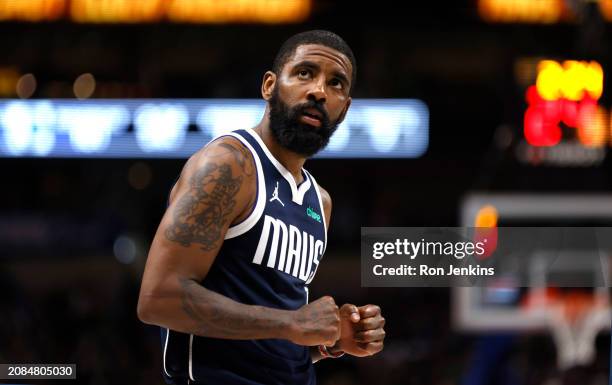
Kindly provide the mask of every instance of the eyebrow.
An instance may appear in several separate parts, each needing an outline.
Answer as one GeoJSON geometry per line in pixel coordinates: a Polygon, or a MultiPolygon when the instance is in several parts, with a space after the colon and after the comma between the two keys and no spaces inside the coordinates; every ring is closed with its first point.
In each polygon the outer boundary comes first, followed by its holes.
{"type": "MultiPolygon", "coordinates": [[[[294,68],[301,67],[306,67],[311,69],[318,70],[320,69],[320,66],[314,62],[306,60],[305,60],[295,64],[294,68]]],[[[335,71],[331,74],[337,78],[348,86],[349,85],[349,81],[346,75],[343,73],[339,71],[335,71]]]]}

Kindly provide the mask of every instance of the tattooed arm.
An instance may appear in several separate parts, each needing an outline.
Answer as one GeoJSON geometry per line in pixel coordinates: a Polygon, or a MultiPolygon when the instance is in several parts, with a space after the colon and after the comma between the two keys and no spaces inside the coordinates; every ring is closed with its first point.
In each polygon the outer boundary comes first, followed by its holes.
{"type": "Polygon", "coordinates": [[[162,220],[152,243],[144,273],[138,304],[138,316],[144,322],[195,335],[229,339],[284,338],[303,345],[332,344],[339,338],[339,319],[338,308],[331,297],[324,297],[295,311],[290,311],[243,304],[205,288],[199,284],[206,276],[222,244],[227,230],[231,224],[240,222],[248,215],[256,197],[256,172],[252,156],[239,141],[233,138],[226,137],[213,142],[189,160],[172,192],[169,206],[162,220]]]}

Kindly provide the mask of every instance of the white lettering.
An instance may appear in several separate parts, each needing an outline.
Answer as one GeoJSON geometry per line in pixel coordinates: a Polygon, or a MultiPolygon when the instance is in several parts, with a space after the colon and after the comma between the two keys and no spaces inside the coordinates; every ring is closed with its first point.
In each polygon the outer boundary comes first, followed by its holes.
{"type": "Polygon", "coordinates": [[[323,242],[319,240],[316,240],[314,250],[315,248],[315,257],[313,261],[315,265],[315,269],[314,270],[309,278],[306,283],[309,284],[313,279],[315,275],[319,265],[320,260],[318,257],[322,256],[324,247],[323,242]]]}
{"type": "MultiPolygon", "coordinates": [[[[292,225],[289,225],[289,244],[288,248],[287,259],[284,271],[289,274],[291,274],[291,266],[292,267],[294,256],[296,265],[299,264],[300,260],[301,238],[299,229],[292,225]]],[[[291,275],[297,276],[297,271],[295,271],[296,274],[291,275]]]]}
{"type": "Polygon", "coordinates": [[[287,226],[282,220],[266,215],[257,247],[252,262],[256,264],[261,265],[269,245],[268,259],[266,265],[271,268],[276,268],[304,281],[308,284],[314,277],[317,268],[324,250],[324,243],[316,239],[305,231],[301,232],[298,228],[292,225],[287,226]]]}
{"type": "Polygon", "coordinates": [[[314,250],[314,237],[304,232],[304,239],[308,238],[308,251],[306,249],[307,243],[305,240],[303,244],[302,261],[300,268],[300,272],[299,279],[306,281],[310,275],[313,258],[314,250]],[[308,262],[306,259],[307,251],[308,253],[308,262]]]}

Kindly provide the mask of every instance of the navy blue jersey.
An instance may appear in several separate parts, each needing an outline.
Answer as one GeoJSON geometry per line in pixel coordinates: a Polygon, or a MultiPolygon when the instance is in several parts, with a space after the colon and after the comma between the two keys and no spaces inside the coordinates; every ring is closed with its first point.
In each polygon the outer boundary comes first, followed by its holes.
{"type": "MultiPolygon", "coordinates": [[[[226,134],[239,140],[252,153],[257,171],[257,200],[249,216],[243,221],[229,228],[221,248],[208,274],[201,284],[207,288],[244,304],[259,305],[278,309],[295,310],[308,303],[308,285],[313,279],[326,247],[326,226],[320,191],[314,179],[306,170],[302,169],[303,182],[298,186],[292,175],[269,151],[261,139],[254,131],[247,129],[226,134]]],[[[195,336],[162,328],[164,376],[169,383],[195,382],[205,384],[267,385],[272,384],[315,384],[315,375],[308,347],[297,345],[287,340],[276,339],[254,340],[228,340],[195,336]]]]}

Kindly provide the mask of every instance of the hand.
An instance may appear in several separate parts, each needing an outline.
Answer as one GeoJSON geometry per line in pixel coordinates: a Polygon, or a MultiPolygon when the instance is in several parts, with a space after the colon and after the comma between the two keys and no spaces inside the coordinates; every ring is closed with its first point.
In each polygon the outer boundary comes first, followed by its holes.
{"type": "Polygon", "coordinates": [[[329,296],[325,296],[315,301],[305,305],[293,313],[292,330],[291,335],[289,339],[294,343],[305,346],[314,346],[321,345],[332,346],[340,337],[340,319],[339,310],[333,298],[329,296]]]}
{"type": "Polygon", "coordinates": [[[375,305],[367,305],[359,307],[351,304],[345,304],[340,308],[341,328],[340,340],[330,349],[333,352],[341,350],[350,355],[361,357],[373,355],[379,352],[383,349],[383,341],[385,337],[385,332],[383,328],[386,320],[382,317],[380,308],[375,305]]]}

